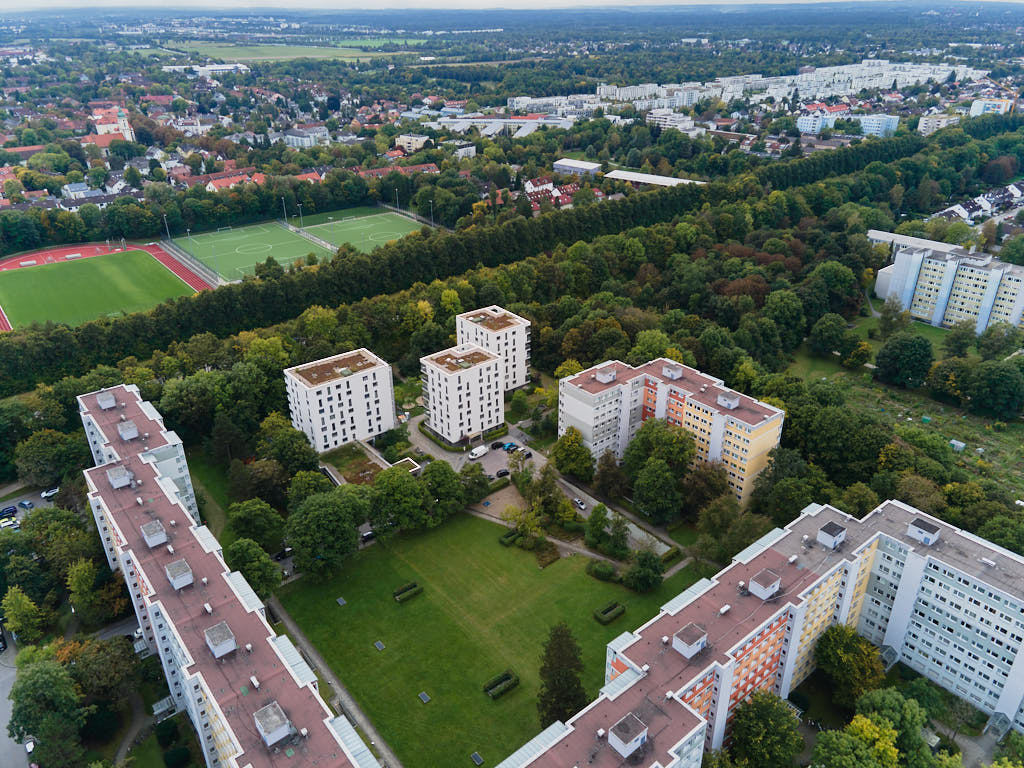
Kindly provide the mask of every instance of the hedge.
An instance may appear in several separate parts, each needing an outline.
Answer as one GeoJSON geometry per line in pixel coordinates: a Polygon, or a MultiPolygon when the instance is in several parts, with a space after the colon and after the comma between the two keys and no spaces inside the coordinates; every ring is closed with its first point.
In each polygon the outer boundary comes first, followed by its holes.
{"type": "Polygon", "coordinates": [[[469,445],[461,446],[449,444],[427,428],[424,420],[418,423],[418,429],[422,434],[444,450],[454,452],[465,452],[471,449],[469,445]]]}
{"type": "Polygon", "coordinates": [[[660,558],[663,565],[667,565],[680,557],[683,554],[678,546],[673,546],[668,550],[662,554],[660,558]]]}
{"type": "Polygon", "coordinates": [[[586,567],[586,572],[592,577],[601,581],[613,581],[617,580],[617,568],[612,564],[605,561],[597,560],[591,560],[586,567]]]}
{"type": "Polygon", "coordinates": [[[488,494],[493,493],[506,487],[511,483],[510,477],[506,476],[506,477],[499,478],[492,482],[489,486],[488,494]]]}
{"type": "Polygon", "coordinates": [[[496,700],[519,684],[519,677],[510,668],[484,684],[483,690],[492,700],[496,700]]]}
{"type": "Polygon", "coordinates": [[[489,431],[483,432],[482,439],[485,441],[504,436],[509,433],[509,429],[508,424],[503,422],[501,425],[489,431]]]}
{"type": "Polygon", "coordinates": [[[508,530],[499,537],[499,542],[505,546],[510,546],[516,543],[516,542],[522,535],[519,531],[513,528],[508,530]]]}
{"type": "Polygon", "coordinates": [[[612,601],[605,606],[594,611],[594,618],[600,623],[604,625],[609,624],[624,613],[626,609],[625,605],[621,604],[616,601],[612,601]]]}
{"type": "Polygon", "coordinates": [[[410,582],[394,590],[393,595],[394,599],[400,603],[405,601],[419,594],[423,591],[423,587],[415,582],[410,582]]]}

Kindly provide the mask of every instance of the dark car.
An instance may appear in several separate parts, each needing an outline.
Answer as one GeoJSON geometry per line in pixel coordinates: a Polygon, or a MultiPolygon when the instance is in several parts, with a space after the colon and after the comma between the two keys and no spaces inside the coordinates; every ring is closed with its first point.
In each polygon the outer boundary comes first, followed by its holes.
{"type": "Polygon", "coordinates": [[[532,451],[527,450],[523,455],[525,459],[529,459],[533,457],[532,451]]]}
{"type": "Polygon", "coordinates": [[[0,623],[0,652],[6,651],[7,647],[7,641],[5,631],[2,623],[0,623]]]}
{"type": "Polygon", "coordinates": [[[293,548],[289,547],[285,547],[280,551],[273,555],[275,560],[280,562],[289,557],[293,554],[293,548]]]}
{"type": "Polygon", "coordinates": [[[8,506],[0,510],[0,519],[4,518],[15,517],[17,513],[17,508],[14,506],[8,506]]]}
{"type": "Polygon", "coordinates": [[[508,469],[500,469],[495,473],[498,478],[509,476],[510,473],[508,469]]]}
{"type": "Polygon", "coordinates": [[[494,450],[500,449],[504,447],[504,443],[501,441],[495,441],[497,442],[493,442],[490,446],[491,449],[494,450]]]}

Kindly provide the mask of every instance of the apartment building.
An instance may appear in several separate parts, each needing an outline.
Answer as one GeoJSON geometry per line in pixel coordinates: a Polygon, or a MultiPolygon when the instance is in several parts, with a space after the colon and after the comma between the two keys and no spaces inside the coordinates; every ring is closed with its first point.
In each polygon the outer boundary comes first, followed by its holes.
{"type": "Polygon", "coordinates": [[[1014,99],[975,99],[971,105],[969,115],[972,117],[988,114],[996,114],[1000,115],[1005,114],[1013,110],[1014,106],[1014,99]]]}
{"type": "Polygon", "coordinates": [[[365,348],[352,351],[293,367],[284,370],[289,409],[293,426],[304,433],[316,451],[324,452],[353,441],[369,439],[394,428],[396,420],[392,370],[389,364],[365,348]]]}
{"type": "Polygon", "coordinates": [[[730,389],[720,380],[667,358],[659,358],[636,368],[618,361],[609,361],[559,381],[559,436],[572,426],[582,433],[584,444],[596,459],[608,450],[621,459],[627,446],[647,418],[661,418],[692,433],[696,443],[696,460],[721,462],[728,474],[729,487],[742,503],[748,499],[756,476],[768,463],[768,453],[779,444],[784,417],[782,410],[730,389]]]}
{"type": "Polygon", "coordinates": [[[503,399],[506,378],[503,369],[503,358],[474,343],[466,343],[420,358],[427,427],[448,442],[454,444],[477,437],[502,424],[504,420],[503,399]]]}
{"type": "Polygon", "coordinates": [[[524,318],[495,305],[493,305],[457,315],[456,324],[457,344],[474,344],[502,358],[503,386],[505,391],[524,386],[529,380],[530,346],[530,322],[524,318]]]}
{"type": "Polygon", "coordinates": [[[775,529],[735,556],[731,564],[713,577],[697,582],[662,607],[658,615],[634,631],[621,634],[606,646],[605,684],[596,700],[566,722],[556,722],[500,764],[497,768],[554,768],[575,765],[614,768],[624,764],[670,768],[699,768],[703,750],[719,749],[727,741],[734,708],[761,689],[785,698],[813,669],[813,649],[820,635],[832,624],[846,624],[879,646],[886,665],[900,661],[990,715],[988,726],[1000,739],[1011,727],[1024,731],[1024,631],[1024,559],[900,502],[886,501],[859,521],[830,506],[811,504],[786,529],[775,529]]]}
{"type": "Polygon", "coordinates": [[[875,292],[882,300],[895,296],[914,318],[936,326],[949,327],[963,320],[974,322],[977,334],[981,333],[993,322],[1006,322],[1020,327],[1024,313],[1024,267],[1003,262],[988,254],[977,253],[949,244],[869,229],[868,237],[871,242],[889,245],[893,254],[893,263],[878,271],[875,292]]]}
{"type": "Polygon", "coordinates": [[[937,131],[949,126],[959,124],[961,117],[958,115],[952,115],[943,114],[939,115],[928,115],[920,117],[917,130],[923,136],[929,136],[937,131]]]}
{"type": "Polygon", "coordinates": [[[403,134],[395,137],[395,147],[401,148],[407,153],[412,154],[424,148],[430,140],[428,136],[413,134],[403,134]]]}
{"type": "Polygon", "coordinates": [[[171,695],[159,705],[165,713],[187,711],[209,768],[307,768],[316,766],[380,768],[346,717],[333,715],[319,694],[317,677],[287,636],[277,636],[266,619],[264,605],[239,572],[230,572],[223,559],[220,544],[206,526],[200,524],[183,499],[179,475],[189,476],[183,455],[167,458],[181,444],[149,403],[142,401],[136,387],[122,385],[78,396],[79,408],[97,466],[84,472],[88,499],[112,569],[122,571],[147,648],[159,657],[171,695]],[[124,426],[132,421],[140,436],[124,426]]]}
{"type": "Polygon", "coordinates": [[[601,169],[601,163],[577,160],[570,158],[562,158],[553,162],[553,171],[558,174],[594,177],[601,169]]]}
{"type": "Polygon", "coordinates": [[[847,115],[845,119],[860,123],[862,134],[871,136],[888,137],[894,135],[898,127],[899,121],[899,117],[895,115],[879,114],[867,114],[863,115],[847,115]]]}

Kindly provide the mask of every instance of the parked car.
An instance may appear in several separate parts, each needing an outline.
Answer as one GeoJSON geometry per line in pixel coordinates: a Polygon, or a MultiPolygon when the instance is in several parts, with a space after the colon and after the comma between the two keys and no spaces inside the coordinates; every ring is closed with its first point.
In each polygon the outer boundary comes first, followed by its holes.
{"type": "Polygon", "coordinates": [[[496,441],[491,444],[490,447],[492,450],[496,450],[501,449],[504,447],[504,443],[501,441],[496,441]]]}
{"type": "Polygon", "coordinates": [[[524,458],[529,459],[533,457],[532,451],[527,450],[524,454],[524,458]]]}
{"type": "Polygon", "coordinates": [[[6,634],[2,623],[0,623],[0,652],[6,651],[7,647],[7,643],[6,634]]]}
{"type": "Polygon", "coordinates": [[[18,506],[22,507],[23,509],[30,510],[34,508],[34,503],[29,500],[22,500],[18,502],[18,506]]]}
{"type": "Polygon", "coordinates": [[[56,496],[59,492],[61,488],[57,487],[41,492],[40,495],[43,500],[49,500],[56,496]]]}
{"type": "Polygon", "coordinates": [[[495,473],[498,478],[509,476],[510,473],[508,469],[500,469],[495,473]]]}
{"type": "Polygon", "coordinates": [[[289,547],[284,547],[283,549],[276,553],[273,557],[275,560],[280,562],[289,557],[293,554],[293,548],[289,547]]]}
{"type": "Polygon", "coordinates": [[[504,450],[509,452],[514,451],[518,447],[516,443],[512,442],[507,442],[503,447],[504,450]]]}
{"type": "Polygon", "coordinates": [[[17,507],[12,505],[3,508],[0,512],[0,519],[7,518],[15,517],[17,513],[17,507]]]}
{"type": "Polygon", "coordinates": [[[360,539],[363,544],[368,543],[374,540],[376,536],[374,530],[368,530],[360,534],[360,539]]]}
{"type": "Polygon", "coordinates": [[[573,503],[582,511],[586,509],[586,504],[579,498],[574,498],[573,503]]]}

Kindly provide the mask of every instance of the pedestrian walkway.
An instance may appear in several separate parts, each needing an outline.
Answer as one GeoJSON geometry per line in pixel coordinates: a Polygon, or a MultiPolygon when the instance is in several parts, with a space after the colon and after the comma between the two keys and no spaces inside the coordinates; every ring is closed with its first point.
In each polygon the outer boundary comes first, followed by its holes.
{"type": "Polygon", "coordinates": [[[337,677],[315,647],[286,611],[277,596],[273,596],[267,601],[274,613],[284,624],[293,641],[297,644],[316,671],[325,679],[336,695],[342,714],[356,725],[379,756],[379,761],[384,768],[402,768],[402,764],[388,744],[383,739],[373,723],[361,709],[354,698],[337,677]]]}
{"type": "Polygon", "coordinates": [[[123,736],[115,754],[113,765],[121,765],[126,758],[136,739],[141,732],[152,724],[153,718],[146,713],[143,699],[137,691],[132,691],[129,697],[132,713],[132,722],[123,736]]]}

